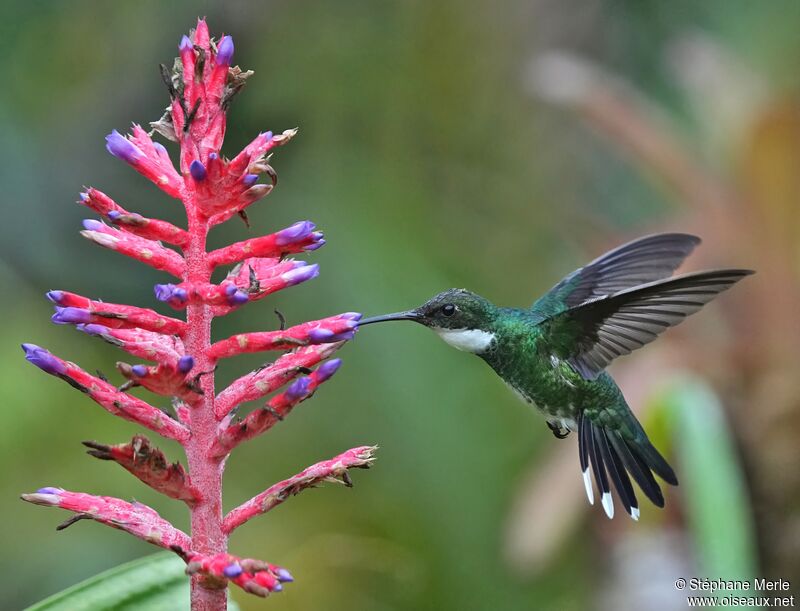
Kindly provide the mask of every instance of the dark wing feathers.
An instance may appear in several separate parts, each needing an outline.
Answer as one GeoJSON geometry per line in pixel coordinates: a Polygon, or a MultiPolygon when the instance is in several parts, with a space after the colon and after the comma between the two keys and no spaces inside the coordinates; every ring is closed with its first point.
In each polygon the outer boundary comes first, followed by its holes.
{"type": "Polygon", "coordinates": [[[677,324],[689,315],[697,311],[716,296],[753,271],[733,269],[698,272],[652,282],[588,301],[556,315],[541,323],[555,354],[565,359],[586,379],[592,380],[617,357],[629,353],[653,340],[666,329],[677,324]]]}
{"type": "MultiPolygon", "coordinates": [[[[664,507],[664,496],[652,472],[670,475],[668,482],[677,486],[677,481],[671,468],[650,443],[646,439],[640,442],[626,440],[620,433],[593,422],[582,412],[578,418],[578,427],[579,453],[582,471],[586,474],[591,466],[597,488],[601,495],[601,501],[608,516],[613,517],[613,503],[610,492],[612,484],[626,512],[636,520],[639,516],[639,504],[631,480],[631,476],[648,498],[658,507],[664,507]]],[[[590,502],[594,502],[591,483],[585,474],[584,478],[590,502]]]]}
{"type": "Polygon", "coordinates": [[[589,300],[619,292],[628,288],[670,276],[701,241],[699,237],[678,233],[665,233],[647,236],[628,243],[608,252],[564,278],[532,306],[533,310],[545,316],[551,316],[589,300]]]}

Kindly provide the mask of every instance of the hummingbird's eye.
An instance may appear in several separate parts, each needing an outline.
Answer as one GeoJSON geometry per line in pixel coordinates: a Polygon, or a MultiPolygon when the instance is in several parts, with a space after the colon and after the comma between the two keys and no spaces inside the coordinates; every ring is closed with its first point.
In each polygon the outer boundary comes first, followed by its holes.
{"type": "Polygon", "coordinates": [[[453,316],[456,310],[456,306],[452,304],[446,304],[442,306],[441,311],[444,316],[448,317],[453,316]]]}

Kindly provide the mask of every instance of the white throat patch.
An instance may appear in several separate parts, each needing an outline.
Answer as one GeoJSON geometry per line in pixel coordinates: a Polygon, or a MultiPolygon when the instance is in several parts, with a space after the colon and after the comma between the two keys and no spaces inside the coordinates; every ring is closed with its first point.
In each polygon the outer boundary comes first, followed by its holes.
{"type": "Polygon", "coordinates": [[[494,334],[489,332],[477,329],[433,329],[445,342],[459,350],[476,354],[484,352],[490,345],[494,338],[494,334]]]}

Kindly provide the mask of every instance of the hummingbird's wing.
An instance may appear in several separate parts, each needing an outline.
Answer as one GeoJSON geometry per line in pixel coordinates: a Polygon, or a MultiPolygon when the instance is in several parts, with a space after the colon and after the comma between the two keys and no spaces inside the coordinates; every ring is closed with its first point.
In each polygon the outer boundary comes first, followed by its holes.
{"type": "Polygon", "coordinates": [[[532,310],[542,316],[549,317],[593,299],[656,280],[669,277],[701,241],[697,236],[679,233],[665,233],[646,236],[620,246],[608,252],[567,276],[533,304],[532,310]]]}
{"type": "Polygon", "coordinates": [[[628,353],[652,341],[666,329],[679,323],[746,275],[753,274],[751,270],[731,269],[692,273],[648,283],[588,301],[557,314],[539,324],[544,337],[554,355],[569,362],[575,370],[588,380],[592,380],[617,357],[628,353]]]}

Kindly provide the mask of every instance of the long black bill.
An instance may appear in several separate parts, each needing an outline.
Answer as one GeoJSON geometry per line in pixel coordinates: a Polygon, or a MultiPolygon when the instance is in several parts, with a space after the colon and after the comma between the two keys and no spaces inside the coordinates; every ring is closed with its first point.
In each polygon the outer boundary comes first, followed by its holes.
{"type": "Polygon", "coordinates": [[[413,320],[417,321],[420,319],[420,315],[414,310],[409,310],[411,311],[400,312],[379,316],[371,317],[363,320],[358,323],[358,327],[368,324],[391,321],[406,320],[413,320]]]}

